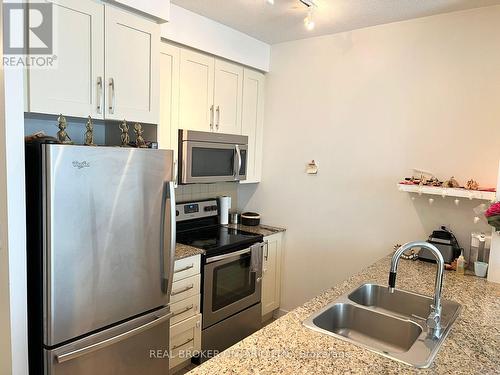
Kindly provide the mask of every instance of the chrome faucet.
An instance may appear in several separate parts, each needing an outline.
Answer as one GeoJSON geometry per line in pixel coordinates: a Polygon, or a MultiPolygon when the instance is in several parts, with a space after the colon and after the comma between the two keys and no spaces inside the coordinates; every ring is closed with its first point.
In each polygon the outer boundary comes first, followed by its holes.
{"type": "Polygon", "coordinates": [[[429,328],[433,330],[435,334],[439,335],[441,328],[441,297],[444,269],[444,260],[440,251],[433,245],[427,242],[419,241],[415,242],[409,242],[400,247],[394,254],[392,258],[389,279],[389,291],[393,294],[395,286],[398,263],[402,254],[408,250],[415,248],[424,248],[430,251],[436,259],[437,263],[437,270],[435,282],[435,290],[433,302],[431,306],[431,311],[426,321],[429,328]]]}

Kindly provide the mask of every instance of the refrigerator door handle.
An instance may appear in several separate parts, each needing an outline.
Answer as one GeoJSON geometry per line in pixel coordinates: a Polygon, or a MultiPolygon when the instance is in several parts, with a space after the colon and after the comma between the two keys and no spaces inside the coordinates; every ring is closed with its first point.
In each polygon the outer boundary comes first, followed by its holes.
{"type": "Polygon", "coordinates": [[[63,363],[77,358],[102,349],[112,345],[136,335],[162,323],[168,320],[172,317],[172,312],[160,317],[158,317],[152,321],[129,331],[96,343],[62,354],[56,355],[56,361],[59,363],[63,363]]]}
{"type": "Polygon", "coordinates": [[[172,287],[174,268],[174,262],[176,242],[176,223],[175,219],[176,215],[175,200],[175,190],[173,181],[168,181],[164,183],[163,203],[162,206],[163,214],[163,218],[161,235],[162,273],[162,292],[170,296],[172,287]]]}

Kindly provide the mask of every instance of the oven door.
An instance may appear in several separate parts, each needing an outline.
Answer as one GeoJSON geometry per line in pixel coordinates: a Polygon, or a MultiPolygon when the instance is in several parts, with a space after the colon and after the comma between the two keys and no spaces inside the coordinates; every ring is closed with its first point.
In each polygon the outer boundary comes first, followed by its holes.
{"type": "Polygon", "coordinates": [[[207,258],[204,268],[203,320],[203,327],[204,329],[249,307],[261,301],[262,256],[262,244],[259,243],[252,246],[252,247],[227,254],[207,258]],[[253,269],[252,254],[256,256],[257,252],[252,251],[255,246],[259,253],[257,262],[257,266],[253,269]]]}
{"type": "Polygon", "coordinates": [[[237,181],[246,179],[246,154],[247,146],[227,143],[188,141],[182,142],[181,179],[181,183],[185,184],[192,183],[206,183],[230,181],[237,181]]]}

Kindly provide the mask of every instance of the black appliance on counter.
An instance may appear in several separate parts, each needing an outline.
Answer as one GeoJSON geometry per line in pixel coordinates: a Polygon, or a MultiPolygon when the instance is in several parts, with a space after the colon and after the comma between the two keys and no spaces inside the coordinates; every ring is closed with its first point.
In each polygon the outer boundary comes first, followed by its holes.
{"type": "Polygon", "coordinates": [[[202,354],[197,361],[203,361],[208,353],[217,353],[227,348],[261,328],[261,290],[262,270],[263,236],[219,225],[217,200],[196,201],[176,205],[177,242],[183,244],[204,249],[206,253],[202,257],[202,354]]]}
{"type": "MultiPolygon", "coordinates": [[[[440,230],[435,230],[429,237],[427,242],[431,243],[438,248],[442,255],[445,263],[451,264],[455,259],[459,257],[462,250],[454,234],[443,225],[440,230]]],[[[432,253],[425,249],[421,249],[418,254],[418,259],[425,261],[436,263],[435,258],[432,253]]]]}

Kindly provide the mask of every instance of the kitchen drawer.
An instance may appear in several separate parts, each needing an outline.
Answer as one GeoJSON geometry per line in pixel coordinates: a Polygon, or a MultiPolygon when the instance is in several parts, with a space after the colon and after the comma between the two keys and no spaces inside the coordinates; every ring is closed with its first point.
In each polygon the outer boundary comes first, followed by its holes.
{"type": "Polygon", "coordinates": [[[173,280],[174,282],[182,279],[187,278],[200,273],[200,259],[201,259],[200,255],[196,255],[191,257],[186,258],[175,261],[174,268],[174,273],[173,280]]]}
{"type": "Polygon", "coordinates": [[[177,281],[173,282],[170,303],[172,304],[181,301],[192,296],[200,294],[200,284],[201,278],[200,274],[199,274],[177,281]]]}
{"type": "Polygon", "coordinates": [[[184,320],[192,317],[200,312],[200,293],[175,303],[171,304],[170,311],[172,311],[173,315],[169,324],[173,325],[184,320]]]}
{"type": "Polygon", "coordinates": [[[188,319],[183,321],[172,326],[170,330],[170,362],[169,367],[173,368],[192,356],[195,352],[199,352],[201,349],[201,323],[202,315],[198,314],[188,319]]]}

